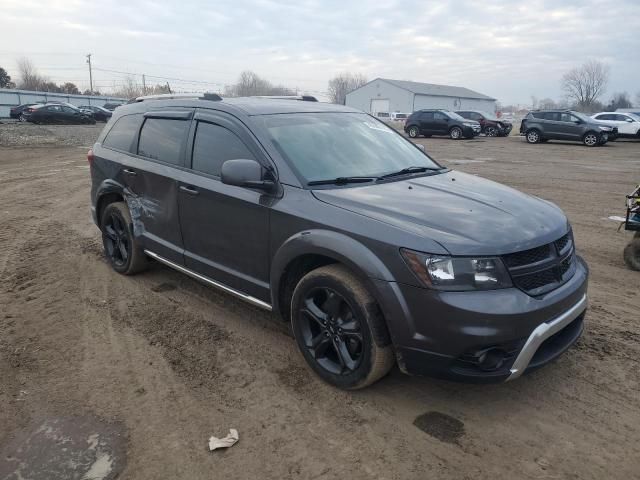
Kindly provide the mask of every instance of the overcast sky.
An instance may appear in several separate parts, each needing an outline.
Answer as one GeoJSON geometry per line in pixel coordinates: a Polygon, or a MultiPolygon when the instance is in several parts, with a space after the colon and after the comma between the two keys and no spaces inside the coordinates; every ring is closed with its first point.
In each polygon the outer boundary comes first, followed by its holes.
{"type": "Polygon", "coordinates": [[[0,0],[0,65],[16,77],[16,58],[28,56],[39,70],[57,83],[72,81],[85,90],[89,85],[85,54],[93,53],[94,82],[103,92],[122,82],[126,74],[107,71],[146,73],[148,83],[162,83],[166,80],[149,76],[170,77],[171,87],[182,90],[217,91],[235,80],[241,70],[250,69],[275,83],[318,94],[326,91],[328,78],[342,71],[360,72],[369,78],[382,77],[463,86],[500,99],[501,103],[530,103],[530,95],[559,99],[562,95],[560,80],[563,72],[592,58],[604,60],[611,68],[610,83],[602,100],[608,100],[613,92],[628,91],[633,100],[640,89],[640,16],[638,0],[576,1],[472,1],[438,2],[319,0],[276,1],[272,0],[184,0],[178,1],[122,0],[0,0]]]}

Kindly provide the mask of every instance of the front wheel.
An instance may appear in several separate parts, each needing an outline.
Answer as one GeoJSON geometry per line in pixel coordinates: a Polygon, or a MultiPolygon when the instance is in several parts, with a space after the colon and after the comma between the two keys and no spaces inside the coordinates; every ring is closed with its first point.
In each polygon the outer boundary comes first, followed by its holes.
{"type": "Polygon", "coordinates": [[[528,143],[533,144],[539,143],[541,141],[541,137],[539,131],[534,129],[529,131],[526,134],[526,139],[528,143]]]}
{"type": "Polygon", "coordinates": [[[417,138],[419,135],[419,130],[417,126],[411,126],[408,130],[408,134],[410,138],[417,138]]]}
{"type": "Polygon", "coordinates": [[[593,147],[597,146],[600,142],[600,138],[599,137],[596,133],[592,132],[589,132],[583,136],[583,144],[589,147],[593,147]]]}
{"type": "Polygon", "coordinates": [[[20,114],[18,118],[18,121],[21,122],[26,122],[27,120],[26,116],[24,114],[20,114]]]}
{"type": "Polygon", "coordinates": [[[449,133],[451,139],[456,140],[462,138],[463,133],[461,128],[456,126],[455,126],[453,127],[452,127],[449,133]]]}
{"type": "Polygon", "coordinates": [[[489,137],[494,137],[498,135],[498,132],[496,128],[492,126],[489,126],[485,128],[485,135],[489,137]]]}
{"type": "Polygon", "coordinates": [[[372,384],[387,374],[393,365],[395,360],[384,321],[376,301],[356,276],[343,266],[335,264],[316,269],[304,276],[294,290],[291,307],[292,328],[299,348],[311,369],[326,382],[343,389],[359,389],[372,384]]]}
{"type": "Polygon", "coordinates": [[[131,275],[145,269],[148,263],[148,259],[134,236],[133,223],[127,205],[123,202],[117,202],[107,205],[102,215],[101,226],[104,250],[107,258],[112,267],[116,272],[127,275],[131,275]]]}

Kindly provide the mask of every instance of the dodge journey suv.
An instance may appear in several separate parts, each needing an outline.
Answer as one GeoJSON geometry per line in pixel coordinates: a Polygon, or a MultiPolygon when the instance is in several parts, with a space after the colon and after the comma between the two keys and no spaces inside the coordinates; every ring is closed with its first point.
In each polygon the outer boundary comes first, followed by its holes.
{"type": "Polygon", "coordinates": [[[303,358],[322,379],[340,388],[359,389],[383,377],[396,364],[406,373],[482,382],[512,380],[557,358],[580,337],[587,303],[587,266],[576,253],[571,225],[561,210],[549,202],[484,179],[445,168],[404,137],[375,118],[351,108],[299,99],[233,98],[206,95],[200,98],[149,98],[117,108],[88,155],[92,181],[92,215],[101,232],[106,256],[115,271],[128,275],[141,271],[154,260],[277,315],[290,324],[303,358]]]}

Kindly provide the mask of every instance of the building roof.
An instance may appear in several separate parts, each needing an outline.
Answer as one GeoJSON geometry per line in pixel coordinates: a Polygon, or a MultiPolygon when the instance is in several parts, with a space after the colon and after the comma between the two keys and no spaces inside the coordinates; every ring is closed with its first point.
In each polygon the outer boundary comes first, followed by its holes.
{"type": "Polygon", "coordinates": [[[368,84],[378,81],[383,81],[416,94],[420,95],[443,96],[450,97],[476,99],[481,99],[495,101],[496,99],[488,96],[463,87],[450,86],[409,81],[377,78],[368,84]]]}

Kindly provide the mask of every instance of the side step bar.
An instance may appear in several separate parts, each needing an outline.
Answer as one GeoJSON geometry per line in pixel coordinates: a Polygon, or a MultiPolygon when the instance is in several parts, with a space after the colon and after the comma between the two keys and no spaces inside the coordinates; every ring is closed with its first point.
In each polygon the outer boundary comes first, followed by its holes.
{"type": "Polygon", "coordinates": [[[144,250],[144,253],[151,258],[191,277],[223,291],[231,294],[242,300],[268,311],[272,311],[272,306],[269,304],[256,298],[202,275],[192,271],[184,267],[164,258],[149,250],[144,250]]]}

